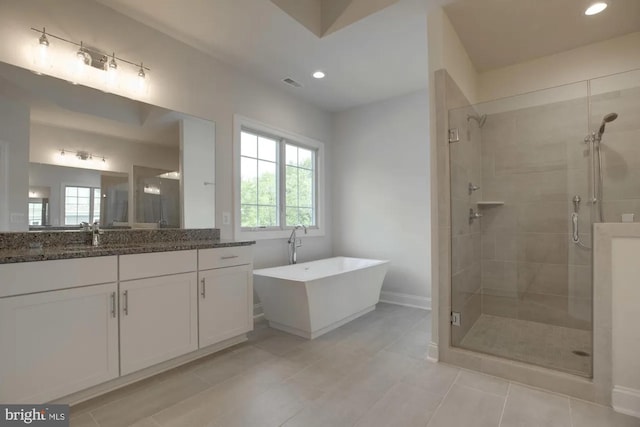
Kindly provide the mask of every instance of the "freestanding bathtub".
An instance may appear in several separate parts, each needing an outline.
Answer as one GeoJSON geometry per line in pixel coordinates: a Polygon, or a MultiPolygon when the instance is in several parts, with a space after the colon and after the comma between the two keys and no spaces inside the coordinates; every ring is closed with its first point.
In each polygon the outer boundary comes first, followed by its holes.
{"type": "Polygon", "coordinates": [[[265,316],[271,327],[309,339],[315,338],[349,322],[373,310],[378,302],[382,284],[388,268],[388,261],[341,257],[320,260],[285,266],[254,270],[254,287],[261,301],[265,316]]]}

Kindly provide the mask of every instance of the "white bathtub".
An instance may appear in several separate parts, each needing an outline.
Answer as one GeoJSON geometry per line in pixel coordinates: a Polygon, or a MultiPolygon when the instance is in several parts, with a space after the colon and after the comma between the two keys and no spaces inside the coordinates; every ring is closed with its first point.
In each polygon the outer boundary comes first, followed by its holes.
{"type": "Polygon", "coordinates": [[[382,284],[388,268],[388,261],[340,257],[286,266],[254,270],[254,287],[261,301],[265,316],[271,327],[309,339],[313,339],[373,310],[378,302],[382,284]]]}

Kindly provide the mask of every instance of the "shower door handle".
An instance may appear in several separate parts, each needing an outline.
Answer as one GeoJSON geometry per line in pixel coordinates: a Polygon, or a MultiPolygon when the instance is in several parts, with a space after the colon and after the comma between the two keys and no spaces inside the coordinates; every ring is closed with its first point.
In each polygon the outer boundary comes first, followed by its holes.
{"type": "Polygon", "coordinates": [[[572,229],[573,233],[572,238],[574,243],[578,243],[580,240],[579,236],[578,221],[579,218],[577,213],[573,212],[571,216],[572,224],[572,229]]]}

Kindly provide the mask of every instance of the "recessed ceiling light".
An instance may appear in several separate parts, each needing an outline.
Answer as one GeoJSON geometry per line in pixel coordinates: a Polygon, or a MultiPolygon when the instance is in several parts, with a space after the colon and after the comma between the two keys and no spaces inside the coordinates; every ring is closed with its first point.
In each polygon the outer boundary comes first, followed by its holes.
{"type": "Polygon", "coordinates": [[[322,71],[317,71],[313,73],[313,77],[317,79],[322,79],[327,75],[322,71]]]}
{"type": "Polygon", "coordinates": [[[594,3],[585,10],[585,15],[594,15],[599,13],[606,9],[608,5],[604,2],[597,2],[595,3],[594,3]]]}

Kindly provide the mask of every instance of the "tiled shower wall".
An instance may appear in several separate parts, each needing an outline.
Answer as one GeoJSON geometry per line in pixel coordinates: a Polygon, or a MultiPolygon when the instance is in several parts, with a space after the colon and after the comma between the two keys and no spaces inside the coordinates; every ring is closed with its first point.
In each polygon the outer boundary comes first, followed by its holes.
{"type": "Polygon", "coordinates": [[[449,126],[458,130],[459,141],[450,143],[452,234],[452,311],[463,313],[460,326],[452,329],[452,342],[459,343],[481,314],[481,229],[479,220],[469,221],[469,209],[478,210],[477,201],[482,199],[483,186],[481,177],[482,173],[481,150],[482,145],[480,128],[475,120],[468,120],[468,116],[477,114],[471,106],[450,111],[449,118],[449,126]],[[469,192],[469,182],[481,188],[477,191],[469,192]]]}
{"type": "MultiPolygon", "coordinates": [[[[604,222],[620,222],[623,213],[634,213],[636,222],[640,222],[640,87],[617,90],[591,96],[591,119],[592,127],[597,127],[605,114],[614,112],[620,114],[616,120],[606,125],[606,129],[602,141],[602,148],[604,187],[604,222]]],[[[634,74],[636,85],[640,85],[640,71],[628,74],[634,74]]],[[[594,89],[599,89],[600,78],[593,82],[594,89]]]]}
{"type": "Polygon", "coordinates": [[[590,330],[592,305],[590,252],[571,243],[571,213],[573,209],[572,199],[576,194],[582,198],[580,213],[580,229],[584,243],[590,246],[589,164],[588,147],[582,142],[588,130],[588,106],[586,96],[579,99],[490,114],[482,130],[482,171],[483,197],[488,200],[503,201],[504,205],[483,208],[481,250],[482,313],[555,325],[590,330]]]}

